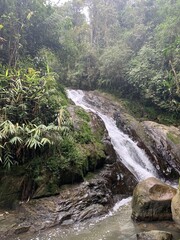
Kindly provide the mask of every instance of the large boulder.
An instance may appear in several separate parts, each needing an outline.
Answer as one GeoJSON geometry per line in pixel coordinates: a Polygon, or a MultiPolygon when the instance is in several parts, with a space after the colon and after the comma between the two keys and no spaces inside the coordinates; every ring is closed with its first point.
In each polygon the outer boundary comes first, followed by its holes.
{"type": "Polygon", "coordinates": [[[151,231],[138,233],[137,236],[137,240],[173,240],[173,237],[171,233],[163,231],[153,230],[151,231]]]}
{"type": "Polygon", "coordinates": [[[151,177],[139,183],[134,190],[133,194],[132,205],[132,219],[138,221],[145,221],[166,220],[171,220],[172,218],[171,207],[171,201],[174,196],[176,193],[176,189],[168,185],[153,177],[151,177]]]}
{"type": "Polygon", "coordinates": [[[177,226],[180,230],[180,191],[178,188],[176,195],[173,197],[171,205],[172,215],[173,220],[177,223],[177,226]]]}

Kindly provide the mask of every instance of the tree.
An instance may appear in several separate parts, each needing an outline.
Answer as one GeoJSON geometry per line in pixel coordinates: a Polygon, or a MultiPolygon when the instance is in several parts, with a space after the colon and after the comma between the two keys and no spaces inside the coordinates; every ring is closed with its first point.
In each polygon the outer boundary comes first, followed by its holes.
{"type": "Polygon", "coordinates": [[[52,13],[51,7],[45,4],[47,2],[44,0],[39,0],[35,1],[31,0],[30,1],[26,0],[16,0],[12,1],[8,0],[1,0],[0,4],[2,7],[0,11],[0,21],[3,27],[1,30],[1,37],[5,40],[1,48],[1,61],[6,64],[10,66],[15,66],[16,68],[17,63],[21,57],[28,54],[34,56],[35,52],[40,49],[45,42],[46,38],[46,34],[44,22],[47,17],[52,13]]]}
{"type": "Polygon", "coordinates": [[[96,1],[98,0],[89,0],[85,2],[87,3],[89,13],[90,21],[91,33],[91,37],[90,42],[91,40],[91,45],[97,48],[103,48],[108,46],[112,44],[112,43],[117,37],[118,19],[118,15],[117,10],[115,7],[114,1],[104,0],[96,1]]]}

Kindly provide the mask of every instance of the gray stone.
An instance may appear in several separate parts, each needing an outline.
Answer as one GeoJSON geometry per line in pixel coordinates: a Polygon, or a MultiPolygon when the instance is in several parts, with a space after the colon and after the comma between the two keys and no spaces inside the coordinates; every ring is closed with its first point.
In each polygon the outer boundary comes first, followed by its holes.
{"type": "Polygon", "coordinates": [[[178,189],[176,194],[173,198],[171,203],[172,217],[173,219],[176,223],[179,229],[180,229],[180,190],[178,189]]]}
{"type": "Polygon", "coordinates": [[[146,232],[142,232],[137,234],[137,240],[173,240],[173,237],[171,233],[163,231],[153,230],[152,231],[146,232]]]}
{"type": "Polygon", "coordinates": [[[171,207],[171,201],[174,196],[176,193],[176,189],[168,185],[153,177],[151,177],[139,183],[134,190],[133,194],[132,205],[132,219],[138,221],[145,221],[166,220],[171,220],[172,218],[171,207]]]}
{"type": "Polygon", "coordinates": [[[143,123],[144,129],[149,138],[151,142],[150,146],[156,158],[156,163],[159,168],[160,172],[164,173],[164,176],[174,177],[178,178],[179,177],[180,169],[180,129],[176,127],[172,126],[168,126],[150,121],[144,121],[143,123]]]}

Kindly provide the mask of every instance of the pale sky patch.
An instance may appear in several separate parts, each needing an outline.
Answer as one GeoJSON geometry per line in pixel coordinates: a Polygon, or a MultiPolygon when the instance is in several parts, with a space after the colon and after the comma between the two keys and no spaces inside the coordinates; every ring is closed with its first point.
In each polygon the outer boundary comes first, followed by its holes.
{"type": "MultiPolygon", "coordinates": [[[[67,2],[72,0],[50,0],[53,4],[62,5],[67,2]]],[[[86,21],[89,23],[90,22],[89,17],[88,7],[84,7],[84,10],[83,8],[82,12],[86,17],[86,21]]]]}

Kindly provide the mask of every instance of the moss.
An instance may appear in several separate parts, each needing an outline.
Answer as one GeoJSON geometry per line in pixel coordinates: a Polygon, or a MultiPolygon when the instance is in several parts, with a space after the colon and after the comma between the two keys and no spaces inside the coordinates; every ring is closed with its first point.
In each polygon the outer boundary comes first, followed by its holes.
{"type": "Polygon", "coordinates": [[[20,199],[22,187],[22,185],[24,178],[23,176],[15,176],[8,174],[9,175],[4,175],[0,180],[0,208],[5,208],[9,209],[13,208],[20,199]]]}
{"type": "Polygon", "coordinates": [[[95,173],[89,172],[85,177],[84,179],[87,181],[88,181],[94,178],[95,177],[95,173]]]}
{"type": "Polygon", "coordinates": [[[90,117],[88,113],[83,109],[82,108],[78,108],[77,110],[76,108],[76,114],[83,120],[87,122],[90,122],[90,117]]]}
{"type": "Polygon", "coordinates": [[[176,135],[171,132],[168,132],[167,134],[167,138],[175,144],[180,144],[180,137],[176,135]]]}
{"type": "Polygon", "coordinates": [[[91,142],[92,142],[93,138],[93,134],[92,133],[91,128],[87,122],[83,121],[81,124],[80,129],[74,133],[74,136],[77,142],[83,144],[87,144],[91,142]]]}
{"type": "Polygon", "coordinates": [[[147,103],[142,103],[135,100],[133,101],[127,100],[125,99],[123,104],[126,109],[129,113],[130,114],[139,120],[143,121],[146,120],[156,121],[156,122],[167,125],[173,125],[178,126],[180,123],[180,119],[179,121],[178,115],[173,114],[170,112],[159,109],[155,106],[150,105],[147,103]]]}

